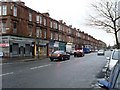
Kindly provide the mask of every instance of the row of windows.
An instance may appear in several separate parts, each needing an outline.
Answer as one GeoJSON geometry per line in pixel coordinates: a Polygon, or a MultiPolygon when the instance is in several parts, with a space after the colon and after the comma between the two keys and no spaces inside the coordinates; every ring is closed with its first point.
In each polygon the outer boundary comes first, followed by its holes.
{"type": "MultiPolygon", "coordinates": [[[[50,27],[56,29],[58,29],[59,26],[59,30],[63,30],[64,32],[64,27],[61,25],[58,26],[57,22],[52,22],[51,20],[50,25],[50,27]]],[[[42,18],[44,21],[43,25],[44,24],[45,27],[47,25],[47,21],[44,17],[43,19],[42,16],[38,15],[36,17],[36,22],[42,24],[42,18]]],[[[0,5],[0,15],[7,15],[7,6],[6,5],[2,5],[1,7],[0,5]]],[[[13,6],[13,15],[16,16],[17,16],[17,7],[15,6],[13,6]]],[[[32,13],[30,11],[29,16],[29,21],[32,21],[32,13]]],[[[72,30],[70,29],[68,29],[68,33],[72,33],[72,30]]]]}
{"type": "MultiPolygon", "coordinates": [[[[1,22],[0,26],[1,28],[2,33],[6,33],[6,31],[10,28],[7,27],[6,22],[1,22]]],[[[17,23],[13,23],[13,32],[16,33],[17,31],[17,23]]]]}
{"type": "MultiPolygon", "coordinates": [[[[64,35],[56,33],[51,33],[51,40],[54,40],[65,41],[66,37],[64,35]]],[[[67,39],[68,40],[70,41],[68,42],[73,42],[73,40],[74,42],[73,37],[68,36],[67,39]]]]}
{"type": "MultiPolygon", "coordinates": [[[[44,38],[46,39],[47,38],[47,34],[46,30],[42,30],[42,29],[37,27],[36,30],[36,37],[42,38],[43,36],[43,32],[44,34],[44,38]]],[[[51,37],[49,38],[56,40],[60,40],[60,41],[64,40],[63,37],[63,35],[61,34],[55,33],[51,33],[51,37]]],[[[7,27],[6,28],[6,24],[7,23],[3,22],[1,24],[2,29],[2,33],[6,33],[7,27]]],[[[15,22],[11,25],[13,25],[13,33],[17,33],[17,23],[15,22]]],[[[28,26],[29,36],[32,36],[33,32],[32,31],[33,27],[30,25],[28,26]]],[[[73,41],[73,38],[72,40],[70,36],[69,35],[69,40],[73,41]]],[[[83,38],[85,38],[84,36],[83,38]]]]}
{"type": "MultiPolygon", "coordinates": [[[[54,21],[51,21],[50,23],[50,27],[56,29],[58,29],[64,31],[65,27],[62,25],[58,25],[58,23],[54,21]]],[[[36,22],[42,24],[42,20],[44,23],[43,23],[45,27],[47,25],[47,21],[46,18],[41,17],[43,16],[37,15],[36,18],[36,22]]],[[[1,7],[0,5],[0,15],[7,15],[7,6],[6,5],[2,5],[1,7]]],[[[16,16],[17,16],[17,7],[16,6],[12,6],[13,11],[13,15],[16,16]]],[[[2,23],[3,28],[2,31],[4,34],[6,31],[6,23],[2,23]]],[[[36,30],[37,34],[36,35],[37,37],[41,37],[42,35],[41,34],[41,30],[36,30]]],[[[17,31],[17,27],[15,22],[13,25],[14,29],[13,27],[13,32],[16,33],[17,31]]],[[[66,28],[67,32],[67,33],[72,34],[72,29],[70,28],[66,28]]],[[[32,12],[29,12],[29,21],[32,21],[32,12]]],[[[32,36],[32,30],[33,29],[29,28],[29,33],[30,31],[29,35],[32,36]]],[[[80,33],[76,33],[76,36],[81,37],[80,33]]],[[[46,38],[46,33],[45,31],[44,34],[45,37],[43,38],[46,38]]],[[[85,36],[82,37],[85,38],[85,36]]],[[[58,39],[57,37],[56,39],[58,39]]]]}
{"type": "Polygon", "coordinates": [[[36,37],[42,38],[43,37],[43,33],[44,33],[44,39],[46,39],[47,38],[47,31],[46,30],[43,30],[39,28],[36,29],[36,37]],[[43,33],[42,32],[43,32],[43,33]]]}
{"type": "MultiPolygon", "coordinates": [[[[7,6],[6,5],[2,5],[1,7],[0,5],[0,15],[7,15],[7,6]]],[[[17,16],[17,7],[13,6],[13,16],[17,16]]]]}

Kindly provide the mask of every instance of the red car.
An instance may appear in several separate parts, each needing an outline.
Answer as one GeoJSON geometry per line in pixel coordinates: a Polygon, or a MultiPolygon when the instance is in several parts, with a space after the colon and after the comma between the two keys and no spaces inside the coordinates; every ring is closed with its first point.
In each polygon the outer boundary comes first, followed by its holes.
{"type": "Polygon", "coordinates": [[[77,49],[79,50],[75,50],[74,53],[74,57],[80,57],[84,56],[84,53],[82,49],[77,49]]]}
{"type": "Polygon", "coordinates": [[[52,53],[49,55],[50,60],[52,61],[57,59],[58,60],[64,60],[68,59],[69,61],[70,57],[70,54],[65,53],[67,52],[61,51],[56,51],[52,53]]]}

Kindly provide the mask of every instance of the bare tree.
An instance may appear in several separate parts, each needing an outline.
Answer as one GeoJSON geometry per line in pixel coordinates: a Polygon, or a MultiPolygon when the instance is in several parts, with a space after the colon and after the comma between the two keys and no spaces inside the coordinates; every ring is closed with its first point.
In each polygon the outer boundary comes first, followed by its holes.
{"type": "Polygon", "coordinates": [[[94,9],[96,13],[95,15],[90,15],[89,24],[89,25],[96,26],[97,26],[104,30],[108,33],[113,33],[115,36],[117,46],[118,50],[120,48],[118,40],[118,31],[120,31],[120,8],[119,4],[120,5],[119,1],[118,0],[114,1],[116,0],[100,0],[100,2],[95,3],[97,4],[92,4],[92,6],[94,9]],[[119,8],[118,7],[119,5],[119,8]]]}

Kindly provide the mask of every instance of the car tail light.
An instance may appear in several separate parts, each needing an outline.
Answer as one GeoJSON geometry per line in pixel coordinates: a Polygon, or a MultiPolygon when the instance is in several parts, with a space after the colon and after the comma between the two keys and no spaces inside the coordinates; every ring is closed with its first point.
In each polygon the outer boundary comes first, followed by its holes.
{"type": "Polygon", "coordinates": [[[81,49],[80,52],[83,52],[81,49]]]}
{"type": "Polygon", "coordinates": [[[60,55],[61,54],[57,54],[58,58],[60,55]]]}
{"type": "Polygon", "coordinates": [[[79,50],[76,51],[79,52],[79,50]]]}
{"type": "Polygon", "coordinates": [[[48,55],[51,56],[51,54],[48,55]]]}

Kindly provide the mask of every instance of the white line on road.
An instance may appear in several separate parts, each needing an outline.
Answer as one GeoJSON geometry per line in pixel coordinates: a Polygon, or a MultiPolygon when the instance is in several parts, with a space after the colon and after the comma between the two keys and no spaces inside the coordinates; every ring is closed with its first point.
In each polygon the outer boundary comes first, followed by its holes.
{"type": "Polygon", "coordinates": [[[14,72],[10,72],[10,73],[1,74],[0,76],[11,75],[9,74],[14,74],[14,72]]]}
{"type": "Polygon", "coordinates": [[[65,61],[59,62],[61,63],[65,63],[70,61],[67,61],[69,60],[65,61]]]}
{"type": "Polygon", "coordinates": [[[46,65],[40,66],[30,68],[31,70],[36,69],[42,68],[45,67],[52,65],[50,64],[46,65]]]}

